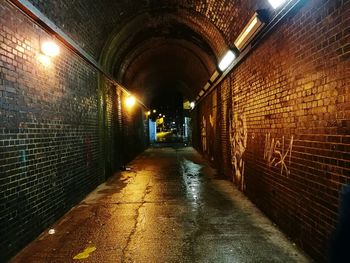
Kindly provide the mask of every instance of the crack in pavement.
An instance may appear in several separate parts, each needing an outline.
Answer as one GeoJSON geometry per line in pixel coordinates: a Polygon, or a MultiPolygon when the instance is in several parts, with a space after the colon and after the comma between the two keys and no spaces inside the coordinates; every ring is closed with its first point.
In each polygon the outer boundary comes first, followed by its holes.
{"type": "Polygon", "coordinates": [[[140,202],[139,201],[140,204],[135,210],[136,213],[134,217],[134,224],[132,229],[129,235],[128,236],[127,241],[125,245],[122,250],[121,261],[122,262],[131,262],[132,260],[131,255],[127,255],[131,253],[129,253],[129,246],[132,241],[133,238],[137,232],[138,226],[140,225],[144,218],[143,217],[140,221],[140,211],[143,206],[146,202],[145,199],[148,193],[149,195],[150,191],[149,190],[150,178],[147,183],[140,202]]]}

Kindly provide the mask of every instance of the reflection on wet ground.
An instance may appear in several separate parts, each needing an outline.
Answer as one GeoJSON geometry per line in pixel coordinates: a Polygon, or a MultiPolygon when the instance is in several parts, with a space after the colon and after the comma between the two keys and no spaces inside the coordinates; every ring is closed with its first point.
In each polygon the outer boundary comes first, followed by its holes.
{"type": "Polygon", "coordinates": [[[44,233],[17,256],[12,262],[74,262],[79,259],[88,262],[310,262],[307,258],[298,250],[228,181],[219,179],[212,168],[191,148],[178,147],[153,148],[149,149],[130,164],[131,170],[119,173],[100,186],[81,203],[73,209],[52,227],[53,231],[44,233]]]}

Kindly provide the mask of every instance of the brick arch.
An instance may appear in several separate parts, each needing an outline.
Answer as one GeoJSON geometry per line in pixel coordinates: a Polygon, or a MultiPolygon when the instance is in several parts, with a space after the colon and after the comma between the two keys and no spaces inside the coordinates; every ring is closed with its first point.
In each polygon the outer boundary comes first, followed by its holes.
{"type": "MultiPolygon", "coordinates": [[[[136,89],[145,91],[147,85],[145,84],[146,80],[150,78],[154,80],[154,70],[158,69],[162,73],[159,80],[160,83],[165,75],[172,75],[171,79],[178,77],[177,81],[185,84],[180,87],[188,87],[181,91],[187,98],[193,98],[195,93],[199,91],[212,74],[216,67],[218,59],[228,47],[224,37],[216,27],[205,17],[198,13],[185,10],[175,14],[162,9],[151,15],[148,12],[136,17],[131,21],[121,30],[117,30],[115,35],[112,34],[109,40],[105,46],[101,56],[101,62],[116,78],[121,83],[130,89],[136,89]],[[185,64],[184,68],[179,66],[169,67],[167,61],[163,61],[164,67],[157,65],[162,60],[159,56],[166,54],[171,57],[172,63],[176,65],[185,64]],[[142,81],[138,80],[131,80],[133,75],[139,75],[142,74],[148,74],[142,81]],[[169,70],[176,70],[178,74],[172,74],[169,72],[164,72],[165,67],[169,70]],[[175,55],[165,52],[167,46],[175,55]],[[150,56],[150,54],[157,58],[155,63],[150,56]]],[[[149,90],[145,92],[150,95],[153,90],[149,90]]],[[[140,95],[147,101],[149,97],[140,95]]]]}
{"type": "Polygon", "coordinates": [[[115,68],[115,64],[121,64],[127,53],[129,53],[141,43],[150,38],[158,37],[173,38],[184,38],[190,42],[194,43],[210,55],[219,58],[229,45],[228,45],[225,38],[217,28],[205,17],[199,13],[187,10],[183,10],[175,13],[168,10],[160,9],[160,10],[149,12],[145,12],[135,17],[122,28],[116,28],[107,41],[101,53],[100,59],[103,65],[109,69],[115,68]],[[178,34],[181,30],[184,34],[178,34]]]}

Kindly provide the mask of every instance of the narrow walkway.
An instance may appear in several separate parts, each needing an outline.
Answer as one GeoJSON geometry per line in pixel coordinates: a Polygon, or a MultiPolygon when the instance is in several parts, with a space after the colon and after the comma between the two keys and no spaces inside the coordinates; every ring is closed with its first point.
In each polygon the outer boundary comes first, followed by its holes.
{"type": "Polygon", "coordinates": [[[44,233],[14,258],[12,262],[77,262],[79,258],[85,258],[79,262],[254,262],[309,262],[306,258],[228,181],[215,177],[215,171],[191,148],[169,148],[149,149],[130,164],[131,170],[117,175],[101,186],[53,226],[55,234],[44,233]]]}

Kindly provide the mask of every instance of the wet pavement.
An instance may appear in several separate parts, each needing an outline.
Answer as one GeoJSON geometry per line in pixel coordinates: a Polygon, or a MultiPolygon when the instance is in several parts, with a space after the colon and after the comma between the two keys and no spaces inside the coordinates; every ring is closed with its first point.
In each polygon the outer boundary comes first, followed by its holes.
{"type": "Polygon", "coordinates": [[[218,177],[213,169],[191,148],[150,148],[130,164],[131,170],[119,173],[100,186],[83,201],[69,212],[65,216],[17,255],[11,262],[159,262],[310,262],[307,258],[291,243],[228,181],[218,177]]]}

